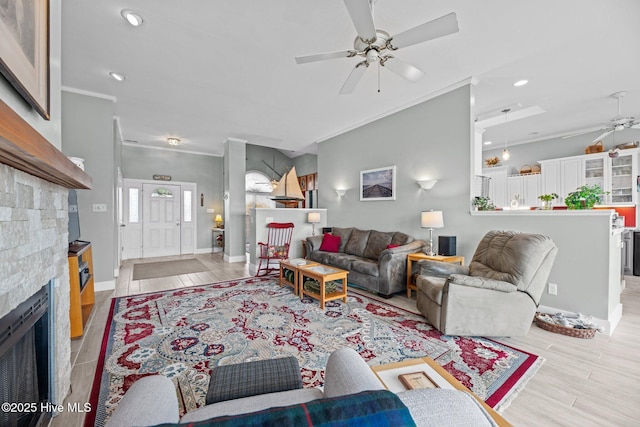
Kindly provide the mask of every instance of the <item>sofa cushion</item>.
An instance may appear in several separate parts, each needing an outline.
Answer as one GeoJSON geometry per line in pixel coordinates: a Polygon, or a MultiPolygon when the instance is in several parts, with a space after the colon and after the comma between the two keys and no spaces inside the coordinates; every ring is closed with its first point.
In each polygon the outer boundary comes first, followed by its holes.
{"type": "Polygon", "coordinates": [[[395,233],[393,232],[382,232],[374,230],[371,230],[369,236],[363,255],[366,258],[374,260],[378,260],[380,253],[387,248],[388,245],[391,244],[392,239],[395,233]]]}
{"type": "Polygon", "coordinates": [[[360,257],[364,257],[364,253],[370,234],[370,230],[361,230],[354,228],[344,249],[344,252],[348,254],[355,255],[360,257]]]}
{"type": "Polygon", "coordinates": [[[331,234],[335,236],[339,236],[341,239],[340,247],[339,248],[339,252],[345,252],[345,247],[347,244],[353,229],[352,227],[346,228],[333,227],[331,234]]]}
{"type": "Polygon", "coordinates": [[[374,390],[340,397],[319,399],[310,402],[293,405],[276,407],[256,412],[234,416],[220,417],[190,424],[195,427],[214,426],[218,427],[275,426],[323,426],[348,425],[375,426],[415,426],[409,410],[395,394],[386,390],[374,390]]]}
{"type": "Polygon", "coordinates": [[[377,261],[366,259],[356,259],[351,264],[351,270],[365,274],[370,276],[377,277],[379,276],[379,266],[377,261]]]}
{"type": "Polygon", "coordinates": [[[399,246],[407,244],[414,241],[414,237],[401,232],[394,232],[390,243],[399,245],[399,246]]]}
{"type": "Polygon", "coordinates": [[[181,424],[198,421],[207,420],[214,417],[231,416],[265,409],[283,405],[284,404],[298,404],[322,398],[323,394],[321,390],[317,388],[305,388],[301,389],[266,394],[219,402],[211,405],[207,405],[185,414],[180,420],[181,424]]]}
{"type": "Polygon", "coordinates": [[[324,263],[341,269],[348,270],[352,270],[352,263],[361,259],[360,257],[355,256],[342,253],[328,253],[326,257],[324,263]]]}
{"type": "Polygon", "coordinates": [[[335,236],[329,233],[325,233],[319,250],[330,252],[334,252],[334,253],[339,251],[340,243],[341,239],[340,236],[335,236]]]}
{"type": "Polygon", "coordinates": [[[424,293],[430,300],[435,302],[440,305],[442,304],[442,300],[443,290],[445,283],[447,279],[446,278],[430,276],[419,275],[416,280],[416,284],[418,291],[424,293]]]}

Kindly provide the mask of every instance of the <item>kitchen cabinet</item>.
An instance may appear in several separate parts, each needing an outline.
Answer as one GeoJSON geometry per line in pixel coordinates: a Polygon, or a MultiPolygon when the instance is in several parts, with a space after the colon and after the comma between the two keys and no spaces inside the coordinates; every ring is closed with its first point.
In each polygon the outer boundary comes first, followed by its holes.
{"type": "Polygon", "coordinates": [[[582,185],[583,180],[583,167],[581,158],[566,158],[564,159],[557,159],[540,161],[541,167],[541,172],[543,176],[542,183],[542,188],[543,194],[548,194],[555,193],[559,195],[558,202],[563,203],[566,196],[582,185]]]}
{"type": "Polygon", "coordinates": [[[508,200],[509,202],[518,196],[520,206],[536,206],[540,205],[538,197],[541,193],[541,174],[528,174],[526,175],[508,176],[508,200]]]}
{"type": "Polygon", "coordinates": [[[629,154],[621,154],[618,157],[610,159],[610,187],[606,190],[611,192],[609,196],[611,204],[622,203],[635,203],[636,201],[636,163],[636,156],[629,154]]]}
{"type": "Polygon", "coordinates": [[[566,196],[582,185],[597,185],[609,194],[603,198],[602,204],[635,204],[637,200],[636,182],[637,170],[637,149],[620,150],[618,157],[610,158],[607,153],[602,153],[576,156],[559,159],[553,159],[540,161],[542,173],[541,185],[543,194],[557,193],[559,197],[558,203],[563,203],[566,196]]]}

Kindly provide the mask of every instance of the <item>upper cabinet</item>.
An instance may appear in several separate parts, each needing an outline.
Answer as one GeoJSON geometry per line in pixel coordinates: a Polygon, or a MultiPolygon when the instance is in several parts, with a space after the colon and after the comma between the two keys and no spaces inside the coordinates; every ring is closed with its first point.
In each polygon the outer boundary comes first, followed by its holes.
{"type": "Polygon", "coordinates": [[[637,195],[635,178],[637,174],[637,150],[632,149],[628,150],[621,150],[616,158],[610,158],[608,153],[591,154],[565,158],[540,161],[542,170],[542,193],[555,193],[559,194],[559,202],[563,203],[566,196],[582,185],[597,185],[608,193],[603,200],[603,204],[627,204],[636,203],[637,195]]]}

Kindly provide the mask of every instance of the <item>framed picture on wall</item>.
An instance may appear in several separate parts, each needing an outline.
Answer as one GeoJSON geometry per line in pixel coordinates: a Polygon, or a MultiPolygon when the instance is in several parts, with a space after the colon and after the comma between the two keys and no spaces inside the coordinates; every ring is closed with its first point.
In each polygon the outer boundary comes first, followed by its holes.
{"type": "Polygon", "coordinates": [[[0,71],[16,90],[44,119],[49,120],[49,23],[48,0],[33,0],[31,1],[0,1],[0,59],[0,71]]]}
{"type": "Polygon", "coordinates": [[[364,170],[360,172],[360,201],[366,201],[389,200],[395,200],[396,192],[396,166],[390,166],[381,168],[368,170],[364,170]]]}

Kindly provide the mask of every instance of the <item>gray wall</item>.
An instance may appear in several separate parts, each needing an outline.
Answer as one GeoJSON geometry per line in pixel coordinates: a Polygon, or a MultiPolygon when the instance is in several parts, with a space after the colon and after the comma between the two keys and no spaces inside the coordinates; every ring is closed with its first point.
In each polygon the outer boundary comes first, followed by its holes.
{"type": "MultiPolygon", "coordinates": [[[[438,235],[459,234],[459,224],[468,220],[469,202],[471,112],[469,103],[471,87],[467,85],[453,91],[323,142],[318,145],[318,179],[321,184],[318,207],[328,209],[328,226],[355,226],[388,231],[399,230],[420,238],[428,238],[427,231],[420,228],[420,211],[432,209],[443,211],[445,228],[438,230],[438,235]],[[396,165],[397,176],[395,201],[359,201],[359,171],[396,165]],[[431,191],[423,191],[415,181],[427,178],[440,180],[431,191]],[[334,188],[348,188],[346,195],[338,198],[334,188]]],[[[458,238],[458,251],[468,254],[477,242],[458,238]]]]}
{"type": "Polygon", "coordinates": [[[293,165],[293,160],[278,150],[268,147],[249,144],[246,144],[246,171],[259,171],[264,173],[272,179],[279,179],[279,177],[273,172],[269,166],[273,167],[278,173],[283,174],[293,165]],[[268,163],[267,167],[264,162],[268,163]]]}
{"type": "Polygon", "coordinates": [[[211,214],[206,213],[207,209],[214,208],[216,214],[223,214],[223,157],[198,155],[166,150],[146,149],[124,144],[122,148],[122,172],[124,178],[152,180],[154,174],[170,175],[173,181],[186,182],[195,182],[197,186],[197,236],[196,249],[202,249],[211,248],[211,228],[214,224],[211,214]],[[204,194],[204,206],[200,206],[200,194],[204,194]]]}
{"type": "Polygon", "coordinates": [[[318,169],[318,165],[317,160],[318,156],[313,154],[303,154],[293,159],[294,164],[298,176],[306,175],[316,173],[318,169]]]}
{"type": "MultiPolygon", "coordinates": [[[[592,145],[595,138],[602,134],[602,130],[569,138],[554,138],[525,144],[513,145],[509,145],[509,149],[511,156],[510,161],[503,161],[501,157],[503,148],[503,144],[496,144],[496,148],[483,151],[482,157],[484,166],[484,159],[495,156],[501,159],[500,164],[506,166],[511,166],[519,171],[521,166],[526,164],[531,165],[535,164],[537,161],[585,154],[584,150],[588,145],[592,145]]],[[[604,139],[605,150],[609,150],[616,145],[628,142],[640,141],[640,130],[630,129],[611,134],[604,139]],[[615,143],[613,140],[615,135],[615,143]]]]}
{"type": "Polygon", "coordinates": [[[114,125],[113,126],[114,103],[110,100],[73,93],[64,91],[62,98],[62,107],[63,111],[62,130],[63,139],[62,150],[65,155],[84,158],[85,172],[91,176],[93,181],[92,190],[78,190],[78,207],[82,240],[92,242],[95,277],[95,282],[108,282],[114,280],[115,253],[113,249],[117,244],[116,234],[115,190],[114,125]],[[107,212],[93,212],[93,204],[107,204],[107,212]]]}

